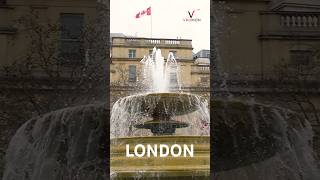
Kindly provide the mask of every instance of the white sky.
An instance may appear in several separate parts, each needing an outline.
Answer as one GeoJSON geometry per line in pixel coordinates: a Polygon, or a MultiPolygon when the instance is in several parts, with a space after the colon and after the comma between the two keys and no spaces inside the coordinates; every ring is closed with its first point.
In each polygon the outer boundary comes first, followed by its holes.
{"type": "Polygon", "coordinates": [[[110,13],[110,33],[122,33],[128,35],[143,37],[151,37],[151,32],[150,28],[151,22],[151,16],[146,16],[136,19],[135,15],[143,10],[146,10],[150,5],[152,10],[152,38],[175,38],[180,37],[183,39],[192,39],[193,48],[195,53],[202,49],[210,49],[210,0],[111,0],[110,13]],[[188,11],[192,12],[195,9],[201,9],[195,12],[193,18],[200,18],[201,22],[187,22],[183,21],[183,18],[189,18],[188,11]]]}

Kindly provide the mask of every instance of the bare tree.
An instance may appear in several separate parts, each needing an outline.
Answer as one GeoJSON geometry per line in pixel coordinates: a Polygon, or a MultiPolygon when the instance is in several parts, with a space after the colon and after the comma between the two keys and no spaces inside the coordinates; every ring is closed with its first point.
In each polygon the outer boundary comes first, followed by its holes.
{"type": "Polygon", "coordinates": [[[81,31],[78,38],[73,40],[78,48],[70,50],[74,52],[67,52],[62,45],[61,34],[64,33],[61,25],[57,22],[41,21],[37,12],[32,9],[29,14],[17,20],[17,26],[27,37],[29,41],[27,50],[23,57],[9,65],[2,67],[2,77],[16,80],[15,84],[8,84],[7,93],[11,94],[11,89],[18,89],[26,102],[32,106],[33,111],[40,114],[61,108],[81,103],[86,103],[94,101],[101,100],[106,92],[102,92],[103,87],[107,85],[105,67],[107,62],[106,55],[106,49],[103,44],[107,42],[99,42],[100,36],[105,36],[104,32],[97,28],[96,22],[90,22],[85,24],[81,31]],[[48,92],[43,94],[44,90],[48,92]]]}
{"type": "Polygon", "coordinates": [[[75,40],[80,47],[71,53],[77,61],[72,61],[64,54],[69,52],[63,47],[62,34],[66,32],[58,21],[52,21],[52,19],[44,19],[37,10],[31,9],[29,13],[25,14],[15,21],[15,25],[18,30],[20,36],[25,36],[26,42],[26,49],[19,59],[10,59],[12,63],[7,65],[0,65],[0,137],[0,177],[2,177],[3,163],[4,154],[9,141],[21,124],[32,117],[58,109],[79,104],[85,104],[100,101],[108,101],[107,96],[107,91],[109,83],[108,60],[108,40],[109,36],[108,27],[108,16],[109,10],[108,3],[104,0],[96,2],[96,15],[90,22],[86,22],[81,29],[79,36],[75,40]]]}
{"type": "Polygon", "coordinates": [[[317,88],[319,84],[318,80],[320,76],[320,63],[316,60],[311,63],[306,65],[289,63],[283,60],[279,64],[275,66],[275,70],[277,79],[274,84],[274,88],[278,91],[285,92],[286,102],[290,102],[297,105],[297,106],[306,119],[310,121],[314,121],[320,124],[320,116],[313,97],[318,92],[317,88]]]}

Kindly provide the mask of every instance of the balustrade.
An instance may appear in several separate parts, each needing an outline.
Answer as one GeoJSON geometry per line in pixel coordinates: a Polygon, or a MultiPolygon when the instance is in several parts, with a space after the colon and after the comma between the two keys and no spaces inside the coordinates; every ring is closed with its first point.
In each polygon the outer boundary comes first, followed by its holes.
{"type": "Polygon", "coordinates": [[[319,27],[320,25],[319,19],[319,15],[314,15],[310,14],[306,15],[300,14],[295,14],[289,15],[289,14],[287,15],[281,15],[280,20],[281,18],[280,23],[282,27],[297,27],[310,28],[319,27]]]}

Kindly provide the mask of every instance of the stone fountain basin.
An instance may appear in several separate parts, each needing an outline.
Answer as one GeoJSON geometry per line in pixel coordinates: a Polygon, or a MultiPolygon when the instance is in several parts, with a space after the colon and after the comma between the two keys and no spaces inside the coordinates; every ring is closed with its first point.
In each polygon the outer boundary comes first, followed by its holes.
{"type": "MultiPolygon", "coordinates": [[[[210,143],[209,137],[185,136],[166,136],[144,137],[125,138],[111,139],[111,168],[114,176],[123,177],[140,177],[143,171],[149,176],[160,174],[174,179],[175,174],[180,179],[189,179],[184,176],[203,178],[208,176],[209,169],[209,153],[211,148],[212,165],[213,171],[220,172],[240,168],[264,162],[279,153],[288,151],[287,147],[280,141],[286,138],[284,135],[288,133],[291,138],[293,130],[300,131],[306,128],[305,120],[295,113],[284,109],[256,104],[247,104],[239,102],[228,102],[215,100],[211,102],[211,113],[212,147],[208,147],[210,143]],[[195,154],[199,161],[193,161],[186,159],[165,160],[153,159],[146,161],[139,159],[128,161],[124,158],[125,143],[133,144],[138,143],[174,143],[184,144],[195,143],[195,154]],[[278,121],[277,113],[282,116],[286,113],[287,132],[277,128],[283,126],[283,121],[278,121]],[[155,171],[157,165],[162,168],[155,171]],[[170,166],[166,167],[167,161],[170,166]]],[[[21,179],[27,175],[34,180],[45,180],[67,179],[72,176],[80,180],[108,179],[107,153],[109,148],[106,124],[109,118],[108,105],[104,104],[96,104],[63,109],[30,120],[20,127],[12,139],[6,154],[6,168],[2,180],[21,179]]]]}
{"type": "Polygon", "coordinates": [[[140,94],[126,97],[121,100],[126,100],[135,105],[138,106],[138,109],[129,109],[126,111],[133,111],[141,114],[145,116],[149,116],[155,118],[153,119],[158,119],[169,118],[172,116],[176,116],[183,115],[194,112],[199,109],[200,102],[204,100],[201,97],[196,95],[185,93],[150,93],[146,94],[140,94]]]}
{"type": "Polygon", "coordinates": [[[239,168],[265,161],[279,154],[287,153],[290,148],[291,141],[296,138],[295,134],[306,129],[306,121],[299,115],[291,110],[259,104],[251,104],[235,101],[222,101],[216,100],[211,102],[211,134],[213,137],[211,147],[212,148],[211,155],[214,163],[212,167],[215,172],[225,171],[239,168]]]}
{"type": "Polygon", "coordinates": [[[147,179],[157,178],[162,179],[180,179],[193,177],[193,179],[210,179],[210,136],[155,136],[157,137],[149,136],[147,137],[140,137],[118,138],[111,139],[110,158],[110,165],[112,177],[111,179],[132,179],[136,178],[147,179]],[[194,157],[155,157],[144,157],[140,158],[136,157],[126,157],[126,144],[130,144],[130,149],[134,147],[137,144],[165,144],[169,145],[176,144],[194,144],[194,157]]]}
{"type": "Polygon", "coordinates": [[[12,139],[6,154],[6,167],[2,180],[24,180],[22,179],[43,180],[72,179],[83,180],[104,180],[109,178],[109,169],[107,165],[109,145],[106,140],[108,136],[107,131],[108,108],[107,104],[102,103],[100,104],[93,104],[63,109],[56,111],[31,119],[21,126],[12,139]]]}

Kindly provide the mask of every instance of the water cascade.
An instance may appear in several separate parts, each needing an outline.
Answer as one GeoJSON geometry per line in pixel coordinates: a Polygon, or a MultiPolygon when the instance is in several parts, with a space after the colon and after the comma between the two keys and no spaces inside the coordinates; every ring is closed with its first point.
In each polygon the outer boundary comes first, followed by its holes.
{"type": "Polygon", "coordinates": [[[215,172],[213,179],[220,180],[237,180],[235,179],[247,180],[316,180],[320,178],[319,173],[312,149],[312,139],[313,135],[311,126],[305,119],[296,113],[290,110],[277,107],[253,103],[245,103],[237,101],[220,101],[216,100],[212,105],[213,120],[212,124],[214,139],[213,137],[212,149],[213,169],[215,172]]]}

